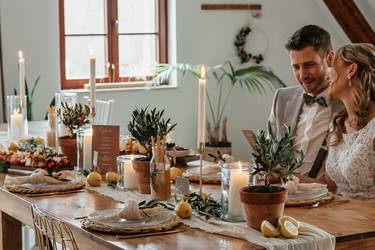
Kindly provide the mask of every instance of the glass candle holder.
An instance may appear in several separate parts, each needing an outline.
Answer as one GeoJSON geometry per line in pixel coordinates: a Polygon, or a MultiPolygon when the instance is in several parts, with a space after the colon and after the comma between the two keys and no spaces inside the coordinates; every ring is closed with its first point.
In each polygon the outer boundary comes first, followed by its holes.
{"type": "MultiPolygon", "coordinates": [[[[74,104],[78,103],[78,98],[77,93],[63,92],[56,92],[55,95],[55,107],[56,113],[61,107],[62,103],[68,103],[69,105],[70,106],[74,104]]],[[[55,136],[56,136],[55,140],[56,150],[61,153],[61,151],[59,147],[59,138],[61,137],[68,136],[69,134],[69,129],[61,122],[61,118],[56,114],[55,125],[56,131],[55,136]]]]}
{"type": "Polygon", "coordinates": [[[21,138],[25,138],[28,134],[27,108],[26,96],[23,97],[23,101],[21,103],[21,99],[20,96],[7,96],[7,110],[8,132],[8,137],[12,140],[16,140],[21,138]]]}
{"type": "Polygon", "coordinates": [[[239,163],[224,163],[221,169],[221,191],[222,217],[223,220],[238,222],[240,221],[244,221],[243,211],[243,207],[240,199],[240,195],[239,190],[243,187],[248,186],[250,179],[250,165],[247,163],[237,162],[239,163]]]}
{"type": "Polygon", "coordinates": [[[153,154],[150,163],[150,173],[151,193],[152,197],[157,200],[168,200],[171,196],[171,191],[170,168],[170,162],[166,154],[166,146],[154,146],[152,149],[153,154]]]}
{"type": "Polygon", "coordinates": [[[92,140],[93,136],[92,138],[93,133],[91,124],[86,124],[86,125],[82,127],[77,130],[77,168],[76,170],[81,173],[86,170],[87,171],[91,171],[93,166],[93,159],[92,140]]]}
{"type": "Polygon", "coordinates": [[[120,180],[117,185],[120,189],[130,190],[137,189],[137,179],[135,170],[133,168],[133,162],[132,164],[133,159],[141,158],[145,156],[139,155],[122,155],[117,157],[117,172],[120,176],[120,180]]]}

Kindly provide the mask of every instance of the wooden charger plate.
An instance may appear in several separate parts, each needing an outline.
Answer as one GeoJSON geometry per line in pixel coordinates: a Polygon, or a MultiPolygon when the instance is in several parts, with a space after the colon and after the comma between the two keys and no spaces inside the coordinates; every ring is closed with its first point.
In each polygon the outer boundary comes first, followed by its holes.
{"type": "Polygon", "coordinates": [[[75,181],[64,182],[56,184],[49,184],[45,183],[37,184],[28,184],[14,185],[6,186],[7,189],[11,192],[19,193],[24,194],[33,194],[57,192],[63,192],[81,189],[85,186],[85,181],[81,180],[73,180],[75,181]]]}
{"type": "Polygon", "coordinates": [[[138,220],[126,220],[120,218],[114,215],[120,212],[120,208],[115,209],[103,210],[92,213],[82,220],[82,227],[88,229],[104,232],[111,233],[129,234],[142,233],[164,231],[168,230],[172,228],[180,223],[180,219],[176,216],[174,211],[172,211],[159,207],[147,209],[142,210],[142,218],[138,220]]]}
{"type": "Polygon", "coordinates": [[[311,206],[317,204],[317,203],[322,204],[327,203],[333,200],[334,199],[334,195],[331,193],[329,192],[319,197],[313,199],[303,200],[292,200],[294,201],[289,200],[288,199],[285,205],[291,207],[296,206],[294,207],[303,206],[311,206]]]}

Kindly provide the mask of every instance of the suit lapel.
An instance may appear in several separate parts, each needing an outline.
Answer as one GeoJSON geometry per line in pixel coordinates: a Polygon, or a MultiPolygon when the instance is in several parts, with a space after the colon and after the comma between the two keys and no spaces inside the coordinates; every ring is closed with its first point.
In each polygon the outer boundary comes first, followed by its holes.
{"type": "Polygon", "coordinates": [[[287,112],[287,115],[285,116],[286,120],[285,123],[288,124],[287,121],[289,121],[289,125],[293,128],[291,129],[295,129],[299,119],[299,116],[302,110],[303,104],[303,91],[301,90],[295,97],[287,102],[285,112],[287,112]]]}

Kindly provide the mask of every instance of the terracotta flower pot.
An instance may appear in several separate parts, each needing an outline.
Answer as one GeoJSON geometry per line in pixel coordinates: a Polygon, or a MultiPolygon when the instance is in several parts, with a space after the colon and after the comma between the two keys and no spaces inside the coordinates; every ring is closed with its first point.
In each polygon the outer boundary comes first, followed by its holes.
{"type": "Polygon", "coordinates": [[[76,138],[66,137],[59,137],[59,145],[61,149],[61,153],[66,156],[69,159],[73,166],[77,166],[77,142],[76,138]]]}
{"type": "Polygon", "coordinates": [[[279,187],[272,187],[275,191],[270,193],[264,192],[259,192],[260,186],[253,186],[240,189],[240,199],[244,206],[247,225],[253,229],[260,230],[260,227],[263,220],[267,220],[275,226],[277,226],[277,219],[283,215],[285,203],[287,199],[287,190],[283,188],[279,187]]]}
{"type": "Polygon", "coordinates": [[[138,191],[143,194],[149,194],[151,193],[150,184],[150,161],[146,161],[137,159],[135,159],[131,162],[133,163],[133,168],[136,172],[137,180],[138,191]]]}

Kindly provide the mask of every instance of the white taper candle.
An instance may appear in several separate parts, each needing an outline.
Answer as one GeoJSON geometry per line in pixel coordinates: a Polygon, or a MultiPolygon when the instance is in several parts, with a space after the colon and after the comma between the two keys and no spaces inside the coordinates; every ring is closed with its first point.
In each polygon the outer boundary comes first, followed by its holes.
{"type": "Polygon", "coordinates": [[[205,70],[205,66],[203,65],[202,64],[200,73],[201,75],[199,81],[198,108],[198,147],[199,149],[201,143],[205,145],[205,113],[206,93],[206,87],[205,70]]]}
{"type": "Polygon", "coordinates": [[[25,59],[24,59],[22,51],[18,51],[18,57],[19,75],[19,92],[21,104],[22,106],[26,105],[24,104],[25,88],[25,59]]]}
{"type": "Polygon", "coordinates": [[[96,59],[94,55],[91,55],[90,60],[90,103],[92,115],[94,118],[95,114],[96,96],[96,59]]]}

